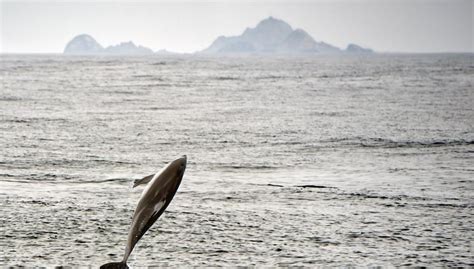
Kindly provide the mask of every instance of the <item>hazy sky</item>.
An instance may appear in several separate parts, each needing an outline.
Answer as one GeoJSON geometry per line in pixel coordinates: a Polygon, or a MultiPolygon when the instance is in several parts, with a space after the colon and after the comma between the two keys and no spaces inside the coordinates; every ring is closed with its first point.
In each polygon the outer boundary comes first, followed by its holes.
{"type": "Polygon", "coordinates": [[[10,1],[0,0],[0,36],[1,52],[12,52],[25,53],[62,52],[67,42],[76,35],[86,33],[91,35],[104,46],[130,40],[156,50],[165,48],[172,51],[183,52],[192,52],[206,48],[218,35],[239,35],[248,27],[253,27],[262,19],[271,16],[285,20],[294,28],[303,28],[318,41],[324,41],[340,47],[346,47],[348,43],[354,43],[369,47],[378,51],[399,52],[474,52],[474,0],[358,0],[272,1],[265,0],[249,1],[224,0],[216,1],[68,1],[10,1]]]}

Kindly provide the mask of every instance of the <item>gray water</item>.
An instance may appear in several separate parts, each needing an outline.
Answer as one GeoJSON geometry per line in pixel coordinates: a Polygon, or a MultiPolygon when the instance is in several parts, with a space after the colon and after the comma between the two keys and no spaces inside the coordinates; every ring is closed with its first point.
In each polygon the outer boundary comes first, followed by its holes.
{"type": "Polygon", "coordinates": [[[59,55],[1,55],[0,128],[0,266],[94,266],[121,259],[131,218],[142,188],[131,189],[132,180],[158,171],[168,162],[184,154],[188,155],[188,166],[181,186],[169,208],[142,239],[128,261],[131,267],[160,266],[416,266],[474,266],[474,56],[467,54],[434,55],[389,55],[299,58],[251,58],[147,57],[67,57],[59,55]]]}

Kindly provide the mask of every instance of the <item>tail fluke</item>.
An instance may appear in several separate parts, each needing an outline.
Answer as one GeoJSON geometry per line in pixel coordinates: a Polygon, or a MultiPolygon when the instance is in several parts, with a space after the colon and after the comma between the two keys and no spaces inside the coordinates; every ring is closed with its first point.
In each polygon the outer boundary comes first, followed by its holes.
{"type": "Polygon", "coordinates": [[[100,269],[127,269],[129,268],[126,262],[111,262],[113,263],[108,263],[100,266],[100,269]]]}

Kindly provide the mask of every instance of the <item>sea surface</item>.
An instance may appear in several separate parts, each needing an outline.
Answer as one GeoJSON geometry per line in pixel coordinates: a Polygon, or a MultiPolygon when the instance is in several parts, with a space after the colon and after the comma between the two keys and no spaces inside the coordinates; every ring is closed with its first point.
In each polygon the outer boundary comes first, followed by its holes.
{"type": "Polygon", "coordinates": [[[0,266],[97,266],[122,259],[132,215],[143,188],[131,188],[131,181],[159,171],[166,163],[184,154],[188,155],[188,166],[180,188],[168,209],[142,239],[130,257],[129,266],[136,268],[151,266],[306,266],[310,267],[399,266],[474,267],[474,54],[390,54],[358,56],[325,56],[305,58],[233,57],[224,58],[147,56],[143,57],[84,57],[53,55],[1,55],[0,61],[0,266]]]}

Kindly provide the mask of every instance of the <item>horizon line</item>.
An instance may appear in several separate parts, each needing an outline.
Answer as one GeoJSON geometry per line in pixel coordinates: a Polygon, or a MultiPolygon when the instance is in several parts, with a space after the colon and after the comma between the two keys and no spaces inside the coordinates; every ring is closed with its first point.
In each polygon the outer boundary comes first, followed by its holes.
{"type": "MultiPolygon", "coordinates": [[[[323,53],[301,54],[284,54],[262,53],[240,53],[218,54],[199,54],[200,51],[190,52],[176,52],[169,50],[165,49],[161,49],[149,54],[99,54],[101,53],[93,54],[67,54],[63,52],[0,52],[0,55],[55,55],[78,56],[141,56],[158,55],[162,56],[185,55],[202,55],[214,57],[224,57],[228,55],[257,56],[286,56],[284,55],[293,56],[319,56],[342,55],[340,54],[323,53]],[[161,50],[165,50],[171,53],[169,54],[161,54],[157,52],[161,50]]],[[[474,54],[474,51],[429,51],[425,52],[415,51],[381,51],[373,50],[372,54],[474,54]]],[[[354,53],[350,55],[360,55],[364,53],[354,53]]],[[[344,55],[349,55],[347,54],[341,54],[344,55]]]]}

